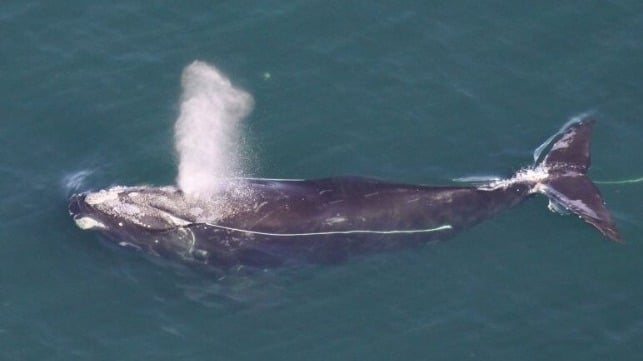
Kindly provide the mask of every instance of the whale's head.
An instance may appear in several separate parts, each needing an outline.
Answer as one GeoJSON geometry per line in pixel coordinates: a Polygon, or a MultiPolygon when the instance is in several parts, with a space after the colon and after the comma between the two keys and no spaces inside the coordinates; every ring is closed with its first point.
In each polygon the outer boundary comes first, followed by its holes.
{"type": "Polygon", "coordinates": [[[173,187],[152,188],[146,187],[114,187],[109,189],[93,192],[73,195],[70,199],[69,211],[77,225],[82,229],[111,230],[129,226],[138,227],[149,232],[162,231],[181,226],[194,222],[189,212],[184,212],[188,206],[181,191],[173,187]]]}
{"type": "Polygon", "coordinates": [[[195,239],[192,229],[196,224],[216,223],[235,214],[244,206],[255,204],[247,201],[250,196],[245,187],[238,187],[239,183],[228,182],[222,185],[221,190],[209,198],[188,196],[175,186],[157,187],[140,186],[130,187],[118,186],[103,190],[72,195],[69,204],[69,212],[78,227],[85,230],[97,231],[110,241],[120,246],[137,249],[154,255],[174,258],[193,259],[195,239]]]}
{"type": "Polygon", "coordinates": [[[155,254],[164,254],[167,247],[172,248],[172,253],[177,253],[177,249],[190,249],[190,232],[187,227],[199,221],[199,216],[205,213],[199,206],[198,202],[190,201],[181,191],[174,187],[114,187],[109,189],[73,195],[70,199],[69,206],[69,212],[78,227],[85,230],[97,231],[118,245],[133,248],[155,254]]]}

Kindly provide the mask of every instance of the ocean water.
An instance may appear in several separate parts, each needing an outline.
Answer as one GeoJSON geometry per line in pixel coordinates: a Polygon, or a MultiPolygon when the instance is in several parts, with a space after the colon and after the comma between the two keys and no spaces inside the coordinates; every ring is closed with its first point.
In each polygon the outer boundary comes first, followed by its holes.
{"type": "Polygon", "coordinates": [[[643,351],[643,184],[603,184],[599,185],[627,244],[612,244],[575,217],[551,214],[544,198],[534,199],[448,241],[417,249],[354,259],[339,265],[276,270],[250,275],[231,273],[217,279],[102,244],[96,235],[78,230],[66,212],[70,193],[118,184],[174,184],[178,171],[172,131],[180,109],[181,71],[196,58],[215,65],[255,99],[254,111],[243,123],[248,172],[255,177],[308,178],[342,175],[372,176],[394,181],[452,185],[452,178],[480,175],[509,175],[531,161],[531,151],[569,119],[589,111],[596,119],[591,177],[602,182],[643,177],[643,101],[643,5],[638,1],[451,2],[421,1],[294,1],[148,2],[128,0],[113,2],[8,0],[0,6],[0,360],[203,360],[639,360],[643,351]]]}

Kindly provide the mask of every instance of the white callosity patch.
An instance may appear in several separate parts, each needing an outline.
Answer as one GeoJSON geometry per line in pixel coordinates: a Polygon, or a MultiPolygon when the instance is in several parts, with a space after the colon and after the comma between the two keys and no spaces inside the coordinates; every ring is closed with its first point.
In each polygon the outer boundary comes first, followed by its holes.
{"type": "Polygon", "coordinates": [[[195,217],[198,217],[204,213],[203,209],[199,207],[192,207],[194,208],[190,208],[189,213],[195,217]]]}
{"type": "Polygon", "coordinates": [[[134,216],[142,213],[141,208],[135,205],[124,203],[118,207],[120,213],[125,215],[134,216]]]}
{"type": "Polygon", "coordinates": [[[204,62],[196,61],[185,68],[182,78],[183,91],[180,114],[175,126],[176,149],[179,157],[179,170],[177,179],[178,187],[191,197],[209,198],[219,190],[223,183],[231,178],[240,177],[244,171],[242,165],[246,161],[240,134],[240,121],[249,114],[253,106],[253,99],[249,94],[233,86],[230,81],[214,67],[204,62]]]}
{"type": "Polygon", "coordinates": [[[120,192],[126,188],[118,186],[106,190],[102,190],[98,192],[92,193],[87,194],[86,199],[85,197],[85,202],[91,205],[96,205],[111,201],[117,200],[120,192]]]}
{"type": "Polygon", "coordinates": [[[85,230],[98,228],[101,229],[106,229],[107,227],[102,223],[90,217],[83,217],[79,218],[75,218],[74,220],[77,226],[82,229],[85,230]]]}

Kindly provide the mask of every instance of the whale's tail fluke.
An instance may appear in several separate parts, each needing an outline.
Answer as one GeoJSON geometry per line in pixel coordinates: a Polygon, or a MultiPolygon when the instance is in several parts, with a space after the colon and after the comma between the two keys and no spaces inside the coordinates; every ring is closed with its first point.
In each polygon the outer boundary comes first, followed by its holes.
{"type": "Polygon", "coordinates": [[[575,214],[585,221],[593,226],[605,236],[614,241],[623,242],[623,241],[599,191],[586,174],[591,164],[590,147],[592,130],[595,122],[591,119],[584,119],[569,126],[560,132],[559,139],[552,143],[549,151],[538,166],[544,168],[548,175],[536,185],[535,190],[546,195],[550,200],[550,210],[565,210],[575,214]]]}

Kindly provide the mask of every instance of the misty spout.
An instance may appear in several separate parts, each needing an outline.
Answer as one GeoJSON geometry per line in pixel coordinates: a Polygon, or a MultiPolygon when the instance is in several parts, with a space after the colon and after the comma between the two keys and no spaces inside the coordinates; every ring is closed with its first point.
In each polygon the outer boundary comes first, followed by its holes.
{"type": "Polygon", "coordinates": [[[251,95],[236,87],[220,72],[214,67],[204,62],[196,61],[185,68],[182,75],[182,86],[183,92],[181,100],[180,114],[175,125],[175,144],[179,162],[177,181],[179,188],[189,196],[207,198],[213,195],[220,187],[222,180],[243,177],[246,154],[241,137],[241,121],[252,111],[253,99],[251,95]]]}

